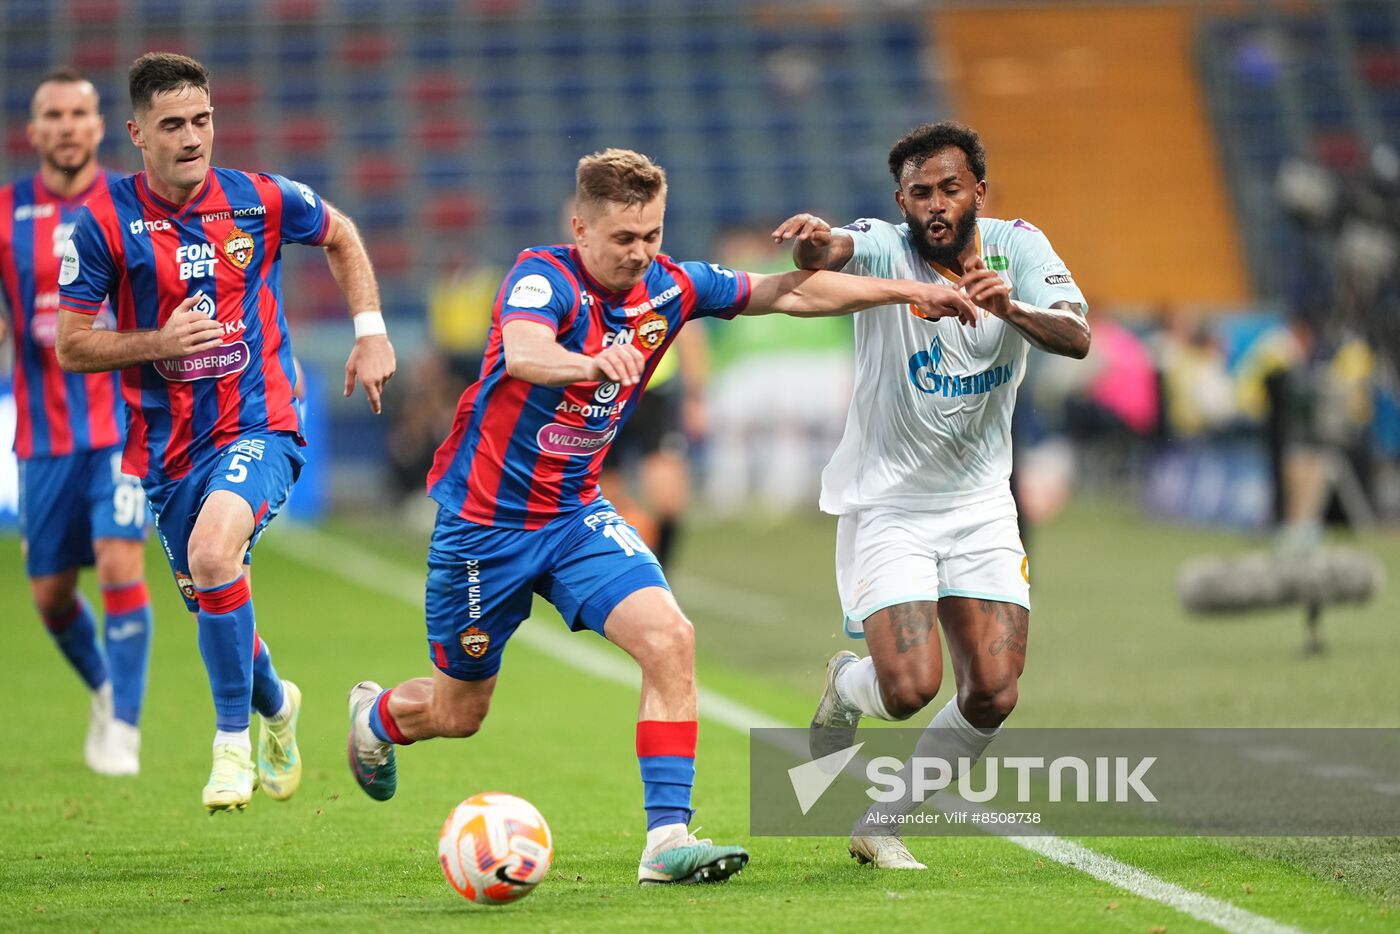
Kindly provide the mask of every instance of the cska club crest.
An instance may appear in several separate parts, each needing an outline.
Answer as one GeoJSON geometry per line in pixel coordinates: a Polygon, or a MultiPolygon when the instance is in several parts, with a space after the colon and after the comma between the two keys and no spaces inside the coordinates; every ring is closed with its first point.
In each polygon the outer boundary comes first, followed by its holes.
{"type": "Polygon", "coordinates": [[[490,640],[490,635],[473,625],[459,635],[459,641],[464,651],[473,659],[481,659],[489,648],[490,640]]]}
{"type": "Polygon", "coordinates": [[[665,317],[653,311],[649,311],[635,324],[635,341],[649,351],[654,350],[662,344],[665,339],[669,329],[669,325],[665,317]]]}
{"type": "Polygon", "coordinates": [[[254,253],[254,241],[252,237],[238,227],[234,227],[225,238],[223,245],[223,249],[227,258],[240,269],[246,269],[252,260],[254,253]]]}

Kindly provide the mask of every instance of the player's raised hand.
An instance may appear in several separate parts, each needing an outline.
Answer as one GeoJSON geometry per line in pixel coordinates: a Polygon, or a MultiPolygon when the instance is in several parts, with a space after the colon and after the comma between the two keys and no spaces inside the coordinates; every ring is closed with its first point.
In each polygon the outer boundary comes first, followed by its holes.
{"type": "Polygon", "coordinates": [[[988,268],[979,255],[966,265],[960,286],[975,305],[999,317],[1004,317],[1012,312],[1009,284],[998,274],[988,268]]]}
{"type": "Polygon", "coordinates": [[[641,352],[630,344],[613,344],[592,357],[596,372],[593,379],[615,382],[623,386],[634,386],[641,378],[644,369],[645,359],[641,352]]]}
{"type": "Polygon", "coordinates": [[[818,249],[829,246],[832,238],[831,227],[825,220],[814,215],[804,213],[795,215],[782,223],[772,233],[775,242],[780,244],[795,239],[809,242],[818,249]]]}
{"type": "Polygon", "coordinates": [[[381,398],[384,386],[396,372],[396,355],[386,334],[371,334],[357,339],[346,364],[345,373],[344,395],[347,399],[353,392],[357,380],[362,384],[372,412],[377,415],[381,413],[381,398]]]}
{"type": "Polygon", "coordinates": [[[194,310],[195,306],[206,298],[201,292],[180,302],[159,331],[161,354],[167,358],[178,358],[220,346],[223,341],[223,326],[217,320],[207,317],[203,312],[194,310]]]}
{"type": "Polygon", "coordinates": [[[909,303],[911,313],[918,317],[932,320],[947,317],[957,317],[963,324],[975,327],[977,323],[977,310],[967,296],[957,288],[929,283],[910,283],[916,287],[909,303]]]}

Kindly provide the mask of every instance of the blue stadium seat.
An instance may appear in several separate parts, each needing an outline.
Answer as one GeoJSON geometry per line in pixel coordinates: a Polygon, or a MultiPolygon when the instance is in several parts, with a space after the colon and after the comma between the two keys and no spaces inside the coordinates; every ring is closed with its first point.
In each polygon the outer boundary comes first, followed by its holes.
{"type": "Polygon", "coordinates": [[[13,26],[31,25],[48,22],[50,4],[44,0],[12,0],[6,6],[6,24],[13,26]]]}
{"type": "Polygon", "coordinates": [[[435,190],[450,189],[455,190],[464,187],[472,177],[471,168],[471,160],[465,155],[435,155],[427,156],[419,165],[419,172],[430,188],[435,190]]]}
{"type": "Polygon", "coordinates": [[[319,72],[314,69],[299,68],[289,72],[285,72],[282,78],[274,87],[273,100],[286,110],[301,111],[314,110],[324,99],[319,72]]]}
{"type": "Polygon", "coordinates": [[[332,176],[331,167],[324,159],[307,159],[287,163],[285,168],[279,168],[279,173],[313,188],[324,197],[333,201],[337,201],[337,194],[334,189],[339,181],[332,176]]]}
{"type": "Polygon", "coordinates": [[[136,16],[148,22],[159,22],[163,30],[178,26],[187,5],[179,0],[140,0],[139,7],[131,12],[136,16]]]}
{"type": "Polygon", "coordinates": [[[363,114],[366,110],[379,108],[389,103],[391,89],[380,74],[352,74],[344,88],[345,98],[357,115],[363,114]]]}

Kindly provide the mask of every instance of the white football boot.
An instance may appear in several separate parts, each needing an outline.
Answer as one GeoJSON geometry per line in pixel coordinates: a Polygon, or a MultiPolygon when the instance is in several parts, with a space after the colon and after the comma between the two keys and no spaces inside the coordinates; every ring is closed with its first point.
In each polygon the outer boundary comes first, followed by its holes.
{"type": "Polygon", "coordinates": [[[214,747],[211,774],[202,794],[203,804],[211,814],[221,811],[245,810],[251,799],[254,787],[255,771],[251,751],[238,745],[221,744],[214,747]]]}
{"type": "Polygon", "coordinates": [[[139,774],[140,769],[139,756],[141,738],[139,728],[120,719],[113,719],[108,726],[101,750],[101,766],[93,767],[102,774],[116,776],[133,776],[139,774]]]}
{"type": "Polygon", "coordinates": [[[893,834],[881,834],[865,835],[853,834],[849,841],[849,853],[862,865],[869,863],[880,869],[913,870],[924,870],[928,867],[914,858],[900,836],[893,834]]]}
{"type": "Polygon", "coordinates": [[[106,738],[109,727],[113,721],[113,705],[111,682],[106,682],[91,694],[89,725],[84,744],[84,758],[90,769],[101,774],[108,774],[105,752],[106,738]]]}

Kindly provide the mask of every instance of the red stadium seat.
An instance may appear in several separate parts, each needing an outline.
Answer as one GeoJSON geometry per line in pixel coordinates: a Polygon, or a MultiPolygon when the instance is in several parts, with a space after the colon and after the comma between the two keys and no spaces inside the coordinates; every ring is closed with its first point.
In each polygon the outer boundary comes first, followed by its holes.
{"type": "Polygon", "coordinates": [[[217,164],[248,170],[259,169],[260,141],[266,135],[254,120],[240,119],[227,119],[216,125],[215,151],[217,164]]]}
{"type": "Polygon", "coordinates": [[[457,80],[453,76],[432,74],[423,76],[416,81],[412,89],[412,97],[422,108],[438,108],[450,105],[460,96],[462,91],[457,80]]]}
{"type": "Polygon", "coordinates": [[[381,64],[390,58],[393,52],[393,40],[381,32],[359,32],[346,37],[341,49],[341,55],[348,62],[356,65],[369,66],[381,64]]]}
{"type": "Polygon", "coordinates": [[[481,208],[478,202],[468,195],[447,194],[433,198],[427,207],[426,216],[426,226],[438,231],[451,232],[464,230],[475,226],[480,220],[481,208]]]}
{"type": "Polygon", "coordinates": [[[113,69],[118,63],[118,48],[107,38],[92,40],[86,40],[76,43],[70,57],[73,66],[80,70],[94,73],[113,69]]]}
{"type": "Polygon", "coordinates": [[[369,194],[381,195],[387,190],[398,188],[403,183],[405,176],[404,168],[396,159],[386,156],[366,156],[352,169],[352,177],[358,190],[369,194]]]}
{"type": "Polygon", "coordinates": [[[470,136],[469,128],[464,122],[449,118],[440,118],[435,120],[427,121],[421,125],[417,137],[420,143],[435,150],[459,148],[470,136]]]}
{"type": "MultiPolygon", "coordinates": [[[[122,12],[122,0],[72,0],[68,5],[69,20],[74,24],[85,26],[113,23],[120,19],[122,12]]],[[[108,44],[112,44],[109,37],[108,44]]]]}
{"type": "Polygon", "coordinates": [[[316,19],[321,12],[322,5],[321,0],[278,0],[278,2],[269,5],[271,14],[276,18],[283,21],[308,21],[316,19]]]}
{"type": "Polygon", "coordinates": [[[218,83],[214,90],[214,102],[220,116],[234,110],[240,115],[258,99],[259,89],[254,78],[248,74],[230,73],[219,73],[218,83]]]}
{"type": "Polygon", "coordinates": [[[1318,158],[1327,166],[1340,170],[1349,170],[1358,167],[1364,160],[1365,151],[1360,141],[1351,133],[1345,130],[1326,130],[1318,133],[1314,141],[1318,158]]]}
{"type": "Polygon", "coordinates": [[[476,13],[491,14],[507,14],[516,12],[525,4],[525,0],[473,0],[472,5],[476,13]]]}
{"type": "Polygon", "coordinates": [[[24,123],[19,123],[14,126],[6,136],[6,151],[9,156],[17,161],[22,160],[30,160],[35,155],[28,139],[24,123]]]}
{"type": "Polygon", "coordinates": [[[1392,50],[1385,48],[1373,48],[1360,51],[1358,55],[1358,64],[1360,72],[1371,87],[1386,87],[1400,85],[1400,57],[1392,50]]]}
{"type": "Polygon", "coordinates": [[[323,151],[329,140],[331,133],[322,119],[314,117],[302,117],[288,120],[282,127],[282,144],[289,153],[302,154],[323,151]]]}
{"type": "Polygon", "coordinates": [[[404,237],[374,237],[367,246],[367,251],[372,258],[377,272],[384,277],[398,276],[410,271],[415,260],[414,246],[404,237]]]}

